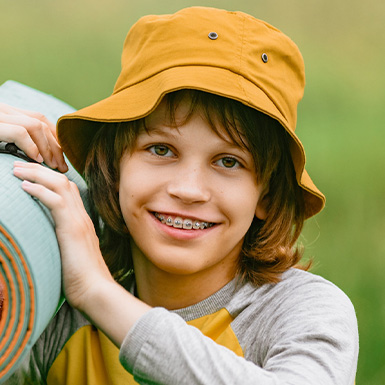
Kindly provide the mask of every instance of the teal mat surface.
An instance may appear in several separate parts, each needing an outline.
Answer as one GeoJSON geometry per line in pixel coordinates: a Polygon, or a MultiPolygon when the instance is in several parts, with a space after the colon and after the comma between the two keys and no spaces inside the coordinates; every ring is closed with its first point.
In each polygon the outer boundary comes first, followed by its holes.
{"type": "MultiPolygon", "coordinates": [[[[15,160],[21,160],[10,154],[0,153],[0,284],[3,299],[0,322],[0,383],[6,380],[23,360],[63,302],[61,291],[61,269],[59,248],[57,242],[52,218],[49,211],[41,203],[24,192],[21,187],[21,181],[13,175],[13,164],[15,160]]],[[[72,107],[51,96],[16,82],[9,81],[0,86],[0,102],[20,108],[42,112],[48,119],[55,123],[60,116],[73,111],[72,107]]],[[[85,183],[79,174],[72,167],[67,160],[70,169],[66,174],[68,178],[77,184],[87,210],[87,192],[85,183]]],[[[4,149],[6,144],[0,142],[0,149],[4,149]]]]}

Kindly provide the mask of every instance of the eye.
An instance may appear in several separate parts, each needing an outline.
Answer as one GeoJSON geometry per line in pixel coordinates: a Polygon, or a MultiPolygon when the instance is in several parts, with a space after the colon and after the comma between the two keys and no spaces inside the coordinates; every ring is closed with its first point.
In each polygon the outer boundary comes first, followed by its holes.
{"type": "Polygon", "coordinates": [[[232,157],[224,157],[215,162],[217,163],[216,164],[222,167],[231,169],[232,168],[237,168],[241,167],[241,163],[240,165],[239,161],[232,157]]]}
{"type": "Polygon", "coordinates": [[[175,155],[169,148],[168,146],[160,144],[156,145],[154,145],[148,148],[149,151],[155,155],[163,157],[170,157],[175,155]]]}

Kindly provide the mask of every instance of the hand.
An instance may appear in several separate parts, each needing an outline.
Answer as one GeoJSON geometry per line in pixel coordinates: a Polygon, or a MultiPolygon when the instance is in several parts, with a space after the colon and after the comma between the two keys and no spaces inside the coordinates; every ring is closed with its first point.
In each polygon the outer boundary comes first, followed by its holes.
{"type": "Polygon", "coordinates": [[[37,112],[28,111],[20,109],[1,103],[0,104],[0,141],[15,143],[26,155],[40,163],[44,161],[49,167],[56,169],[65,173],[68,169],[64,159],[63,152],[57,141],[56,134],[56,126],[43,115],[37,112]]]}
{"type": "Polygon", "coordinates": [[[82,311],[96,285],[102,285],[104,281],[114,281],[102,257],[99,247],[99,241],[95,233],[93,224],[84,207],[76,185],[64,175],[37,164],[15,161],[14,166],[14,175],[23,180],[22,187],[26,192],[40,200],[50,211],[54,220],[56,233],[60,249],[62,262],[63,287],[66,299],[74,307],[82,311]]]}
{"type": "Polygon", "coordinates": [[[64,293],[69,304],[79,310],[87,316],[95,326],[99,328],[119,347],[130,329],[140,317],[151,309],[148,305],[136,298],[114,281],[105,263],[100,251],[99,244],[92,222],[85,210],[76,185],[64,175],[37,164],[15,161],[14,166],[14,175],[23,180],[22,187],[26,192],[40,200],[50,211],[54,220],[61,256],[64,293]]]}

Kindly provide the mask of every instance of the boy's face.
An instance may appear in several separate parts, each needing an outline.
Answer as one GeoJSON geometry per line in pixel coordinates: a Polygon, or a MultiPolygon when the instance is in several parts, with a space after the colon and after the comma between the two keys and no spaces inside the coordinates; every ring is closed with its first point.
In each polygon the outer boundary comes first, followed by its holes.
{"type": "MultiPolygon", "coordinates": [[[[249,152],[218,136],[196,111],[188,121],[175,128],[170,126],[166,112],[166,106],[164,102],[146,119],[147,133],[144,129],[139,135],[133,150],[122,157],[120,167],[119,199],[123,216],[132,238],[132,254],[136,278],[151,280],[174,276],[206,280],[210,279],[218,285],[218,289],[234,277],[244,237],[250,226],[255,215],[262,219],[265,215],[260,199],[263,187],[257,184],[253,160],[249,152]]],[[[182,122],[189,106],[188,100],[181,102],[176,112],[176,121],[182,122]]]]}

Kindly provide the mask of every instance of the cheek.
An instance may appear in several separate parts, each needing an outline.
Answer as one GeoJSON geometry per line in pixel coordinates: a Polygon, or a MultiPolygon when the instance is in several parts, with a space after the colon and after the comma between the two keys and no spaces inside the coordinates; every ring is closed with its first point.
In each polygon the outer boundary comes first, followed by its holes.
{"type": "Polygon", "coordinates": [[[150,182],[154,179],[152,178],[147,178],[144,172],[136,172],[135,170],[132,172],[127,172],[121,179],[119,187],[119,204],[125,223],[128,228],[140,225],[136,222],[143,216],[143,208],[147,207],[153,196],[155,196],[155,192],[152,187],[153,183],[150,182]]]}
{"type": "MultiPolygon", "coordinates": [[[[249,193],[241,193],[242,190],[234,191],[234,188],[231,192],[231,198],[224,199],[223,207],[226,207],[225,214],[229,221],[229,227],[232,232],[231,240],[237,239],[238,240],[242,239],[246,234],[250,227],[255,216],[255,212],[257,203],[257,197],[252,192],[253,190],[248,190],[249,193]]],[[[227,192],[226,194],[227,198],[228,196],[227,192]]]]}
{"type": "Polygon", "coordinates": [[[228,206],[233,211],[234,215],[245,218],[253,218],[258,204],[261,193],[260,189],[252,179],[243,183],[239,182],[235,182],[225,190],[224,189],[223,198],[228,201],[228,206]]]}
{"type": "Polygon", "coordinates": [[[121,180],[119,187],[119,201],[120,209],[122,213],[127,226],[129,226],[127,222],[132,211],[132,204],[135,198],[135,191],[131,188],[131,184],[129,180],[121,180]]]}

